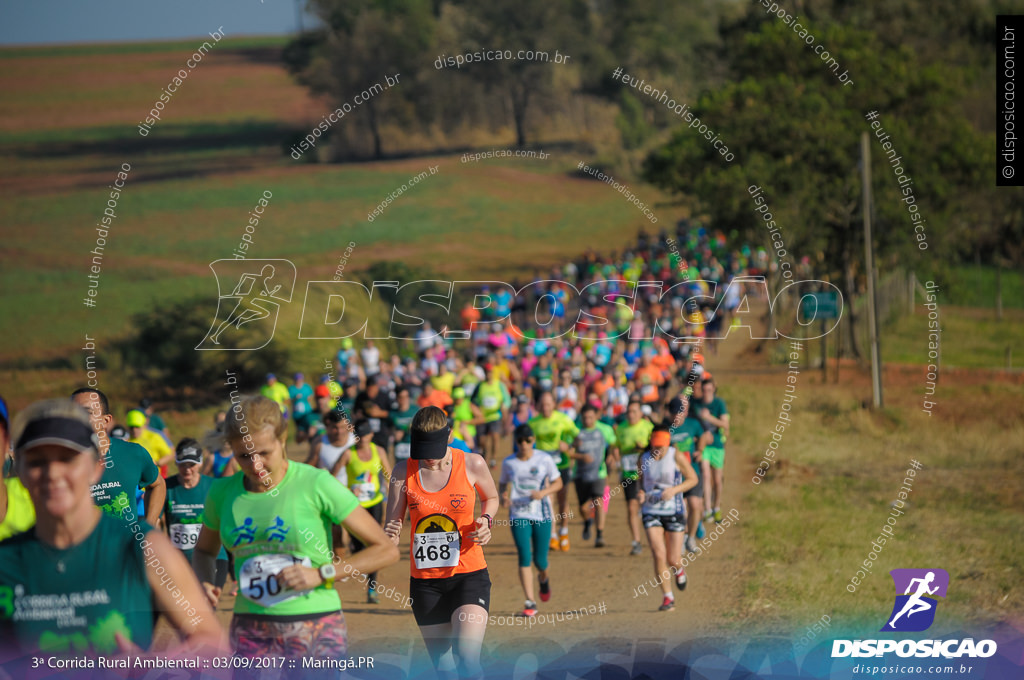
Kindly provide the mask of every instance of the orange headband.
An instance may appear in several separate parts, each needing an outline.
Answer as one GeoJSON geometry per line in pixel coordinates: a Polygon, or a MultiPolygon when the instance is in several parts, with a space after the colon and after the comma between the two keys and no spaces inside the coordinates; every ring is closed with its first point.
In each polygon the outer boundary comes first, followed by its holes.
{"type": "Polygon", "coordinates": [[[671,441],[671,437],[669,431],[659,430],[660,431],[653,432],[651,438],[651,447],[654,448],[666,447],[670,445],[671,441]]]}

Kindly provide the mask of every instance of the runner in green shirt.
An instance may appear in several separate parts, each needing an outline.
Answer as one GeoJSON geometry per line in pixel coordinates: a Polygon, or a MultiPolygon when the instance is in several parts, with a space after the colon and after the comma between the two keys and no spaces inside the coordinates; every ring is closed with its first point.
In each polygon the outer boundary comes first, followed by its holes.
{"type": "Polygon", "coordinates": [[[100,446],[103,476],[91,489],[94,502],[106,513],[121,516],[128,507],[134,512],[136,508],[136,491],[140,488],[145,488],[144,505],[146,522],[155,527],[163,509],[166,493],[165,482],[151,456],[142,446],[107,436],[113,426],[113,420],[106,395],[94,388],[80,388],[71,395],[72,400],[89,412],[92,425],[100,446]]]}
{"type": "Polygon", "coordinates": [[[456,387],[452,394],[454,403],[449,408],[453,423],[453,431],[456,437],[464,441],[470,449],[476,449],[479,442],[476,438],[478,428],[473,424],[483,417],[480,409],[467,398],[465,390],[461,387],[456,387]]]}
{"type": "Polygon", "coordinates": [[[268,373],[266,377],[266,384],[263,385],[260,390],[261,395],[271,399],[279,405],[281,411],[287,416],[289,412],[288,407],[290,401],[290,397],[288,388],[277,380],[276,375],[272,373],[268,373]]]}
{"type": "MultiPolygon", "coordinates": [[[[203,459],[203,452],[200,444],[192,438],[183,438],[176,447],[175,462],[179,473],[167,479],[167,497],[165,507],[165,527],[173,545],[181,551],[191,565],[193,549],[203,526],[202,519],[205,500],[215,478],[201,474],[203,459]]],[[[226,550],[222,548],[217,561],[217,572],[215,585],[222,588],[226,581],[228,569],[228,558],[226,550]]]]}
{"type": "Polygon", "coordinates": [[[392,409],[391,416],[395,430],[394,434],[395,444],[394,457],[396,461],[410,459],[410,437],[409,433],[412,421],[419,408],[412,403],[409,388],[404,385],[398,388],[396,406],[392,409]]]}
{"type": "MultiPolygon", "coordinates": [[[[13,474],[13,469],[7,470],[0,481],[0,541],[30,528],[35,524],[35,511],[31,499],[23,485],[13,474]]],[[[0,451],[4,452],[5,464],[8,459],[6,455],[10,450],[9,425],[9,415],[5,401],[0,396],[0,451]]]]}
{"type": "Polygon", "coordinates": [[[710,479],[711,485],[710,491],[706,490],[706,500],[716,523],[722,521],[720,503],[724,479],[723,471],[725,454],[725,443],[730,429],[730,417],[724,401],[716,396],[716,385],[710,373],[705,373],[702,380],[703,395],[699,417],[713,436],[713,441],[704,451],[711,473],[710,479]]]}
{"type": "Polygon", "coordinates": [[[221,591],[214,583],[215,559],[222,546],[232,552],[239,589],[230,628],[232,647],[239,656],[281,656],[297,661],[302,658],[343,659],[347,652],[347,637],[340,599],[333,583],[340,570],[343,581],[353,575],[362,577],[397,561],[399,552],[372,516],[360,506],[355,496],[328,472],[288,459],[285,449],[287,422],[276,403],[262,396],[245,398],[235,404],[226,421],[225,437],[241,467],[241,473],[215,481],[206,499],[202,529],[193,553],[193,563],[211,603],[217,603],[221,591]],[[368,547],[344,562],[332,554],[331,526],[339,523],[368,547]]]}
{"type": "Polygon", "coordinates": [[[570,548],[568,534],[568,489],[572,459],[567,454],[571,449],[571,445],[580,431],[573,421],[564,414],[555,410],[554,396],[549,392],[545,392],[540,395],[538,406],[540,413],[528,422],[535,436],[534,448],[548,453],[554,457],[564,485],[557,493],[559,521],[552,524],[552,533],[550,549],[566,551],[570,548]],[[558,535],[554,534],[556,525],[559,526],[558,535]]]}
{"type": "Polygon", "coordinates": [[[504,414],[508,413],[511,406],[511,397],[505,384],[500,378],[494,364],[485,364],[485,381],[478,384],[470,394],[470,401],[479,408],[483,417],[483,422],[477,426],[481,451],[490,466],[494,468],[497,464],[497,447],[504,414]]]}
{"type": "MultiPolygon", "coordinates": [[[[134,498],[121,519],[102,512],[94,503],[89,489],[104,474],[98,444],[88,413],[66,399],[34,403],[20,415],[13,430],[19,475],[31,497],[38,520],[35,527],[0,544],[0,664],[40,652],[61,656],[108,655],[139,652],[150,645],[156,615],[162,612],[191,649],[186,654],[221,655],[227,653],[223,632],[188,564],[164,535],[134,515],[134,498]]],[[[176,655],[180,650],[167,650],[161,656],[176,655]]]]}
{"type": "Polygon", "coordinates": [[[627,502],[627,521],[632,540],[631,554],[638,555],[644,551],[640,541],[639,490],[636,481],[638,477],[638,459],[640,454],[647,449],[654,426],[652,422],[643,417],[641,401],[631,399],[627,407],[626,420],[615,428],[617,442],[614,457],[621,469],[621,482],[627,502]]]}

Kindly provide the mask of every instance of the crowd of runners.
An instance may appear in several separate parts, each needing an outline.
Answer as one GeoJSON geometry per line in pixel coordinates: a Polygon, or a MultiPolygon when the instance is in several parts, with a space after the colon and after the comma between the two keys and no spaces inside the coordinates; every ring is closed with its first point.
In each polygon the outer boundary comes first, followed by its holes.
{"type": "MultiPolygon", "coordinates": [[[[682,556],[699,551],[706,523],[722,521],[723,471],[731,417],[713,376],[715,345],[741,301],[742,290],[724,285],[735,277],[758,274],[766,254],[727,250],[724,237],[682,223],[674,238],[641,234],[633,248],[603,256],[591,251],[557,271],[530,297],[489,290],[490,307],[462,310],[469,340],[449,340],[426,324],[399,353],[386,357],[372,340],[343,339],[330,371],[311,384],[298,372],[289,385],[270,374],[256,396],[233,394],[208,431],[177,438],[146,399],[125,413],[121,428],[105,395],[92,387],[30,406],[13,419],[0,401],[0,426],[5,462],[0,498],[0,632],[8,659],[42,649],[106,655],[149,647],[156,613],[163,613],[187,646],[240,655],[345,660],[348,637],[335,582],[358,578],[370,603],[379,603],[377,571],[397,561],[403,526],[409,521],[410,603],[432,661],[441,676],[478,676],[492,582],[483,553],[498,514],[506,514],[518,555],[523,616],[532,617],[557,591],[548,572],[552,553],[603,547],[641,556],[647,543],[656,575],[663,574],[661,611],[675,609],[675,593],[688,585],[682,556]],[[649,281],[663,281],[675,298],[638,294],[631,305],[613,303],[614,296],[649,281]],[[602,327],[588,327],[567,316],[568,284],[588,293],[578,303],[602,327]],[[229,632],[222,631],[213,612],[228,585],[236,596],[229,632]],[[627,526],[608,527],[609,504],[624,503],[627,526]],[[288,455],[290,439],[309,453],[288,455]]],[[[493,581],[498,588],[515,587],[515,576],[500,573],[493,581]]]]}

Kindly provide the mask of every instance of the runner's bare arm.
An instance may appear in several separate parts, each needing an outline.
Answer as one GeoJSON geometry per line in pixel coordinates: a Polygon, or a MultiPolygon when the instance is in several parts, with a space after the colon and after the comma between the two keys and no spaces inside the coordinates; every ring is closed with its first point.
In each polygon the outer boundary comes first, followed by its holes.
{"type": "Polygon", "coordinates": [[[372,515],[361,507],[357,507],[342,523],[344,529],[366,546],[362,551],[348,557],[338,570],[345,575],[352,573],[362,573],[369,574],[396,563],[400,557],[397,546],[372,515]]]}
{"type": "Polygon", "coordinates": [[[311,442],[309,453],[305,461],[305,464],[317,467],[319,463],[319,455],[322,441],[318,439],[311,442]]]}
{"type": "Polygon", "coordinates": [[[389,489],[385,521],[385,531],[394,545],[398,545],[403,521],[406,514],[407,506],[406,486],[405,482],[407,465],[404,460],[397,463],[389,481],[389,489]]]}
{"type": "Polygon", "coordinates": [[[720,428],[724,429],[728,427],[728,422],[727,418],[728,414],[723,415],[721,419],[711,415],[709,411],[706,409],[702,412],[701,416],[704,421],[720,428]]]}
{"type": "Polygon", "coordinates": [[[705,447],[713,443],[714,437],[709,431],[705,431],[701,436],[697,444],[697,454],[701,453],[705,447]]]}
{"type": "MultiPolygon", "coordinates": [[[[387,456],[381,456],[380,459],[381,464],[380,477],[380,483],[382,488],[388,485],[389,481],[393,477],[392,469],[387,456]]],[[[390,492],[390,487],[384,490],[386,493],[390,492]]]]}
{"type": "Polygon", "coordinates": [[[535,500],[541,500],[546,496],[554,494],[563,488],[563,484],[560,474],[553,481],[549,480],[550,483],[545,487],[543,489],[531,491],[531,497],[535,500]]]}
{"type": "Polygon", "coordinates": [[[679,493],[683,493],[696,486],[698,482],[698,478],[685,453],[677,450],[675,453],[675,460],[678,468],[681,472],[684,479],[681,484],[675,485],[668,490],[673,493],[666,495],[663,491],[663,498],[669,498],[679,493]]]}
{"type": "Polygon", "coordinates": [[[159,609],[183,638],[186,645],[193,648],[206,648],[206,654],[226,653],[228,646],[226,637],[208,600],[183,555],[162,532],[155,530],[146,533],[147,545],[145,549],[147,554],[146,571],[148,581],[159,609]],[[163,575],[157,575],[157,567],[163,567],[163,575]],[[187,601],[189,607],[183,606],[183,601],[187,601]]]}
{"type": "Polygon", "coordinates": [[[611,446],[608,451],[606,457],[606,461],[609,465],[609,469],[613,472],[618,470],[620,461],[621,460],[619,446],[611,446]]]}
{"type": "Polygon", "coordinates": [[[220,532],[203,525],[192,556],[192,564],[201,584],[208,602],[215,608],[222,590],[214,585],[216,570],[216,558],[219,553],[221,546],[220,532]]]}
{"type": "Polygon", "coordinates": [[[166,498],[166,483],[162,476],[158,475],[156,480],[144,489],[144,507],[146,511],[145,516],[146,522],[156,527],[159,517],[163,511],[166,498]]]}
{"type": "MultiPolygon", "coordinates": [[[[363,507],[357,506],[345,519],[340,526],[362,542],[366,548],[337,565],[337,577],[342,580],[361,574],[368,574],[384,568],[398,561],[399,556],[397,548],[391,541],[377,522],[363,507]]],[[[281,584],[292,590],[299,591],[310,590],[324,585],[324,580],[317,567],[310,567],[300,564],[294,564],[281,570],[277,576],[281,584]]]]}
{"type": "Polygon", "coordinates": [[[499,507],[498,493],[488,465],[482,456],[470,454],[465,457],[468,481],[474,486],[480,498],[482,509],[481,515],[476,520],[477,529],[469,534],[474,541],[481,545],[485,545],[491,538],[490,524],[482,515],[488,515],[493,519],[499,507]]]}
{"type": "Polygon", "coordinates": [[[351,448],[344,451],[339,457],[330,471],[333,476],[337,477],[340,472],[347,464],[350,458],[351,448]]]}

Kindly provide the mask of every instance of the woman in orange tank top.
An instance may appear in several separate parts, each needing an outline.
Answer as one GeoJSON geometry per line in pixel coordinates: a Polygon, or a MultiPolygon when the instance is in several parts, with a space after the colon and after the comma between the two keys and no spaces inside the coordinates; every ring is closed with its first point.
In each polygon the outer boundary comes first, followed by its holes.
{"type": "Polygon", "coordinates": [[[413,612],[434,666],[440,678],[481,677],[480,653],[488,619],[490,582],[482,547],[490,541],[494,514],[499,504],[497,491],[490,471],[483,457],[448,447],[452,437],[448,415],[438,407],[428,406],[417,412],[410,426],[411,444],[409,461],[399,461],[390,482],[385,532],[398,546],[406,511],[411,519],[410,562],[410,594],[413,612]],[[483,511],[477,517],[475,509],[477,495],[483,511]]]}

